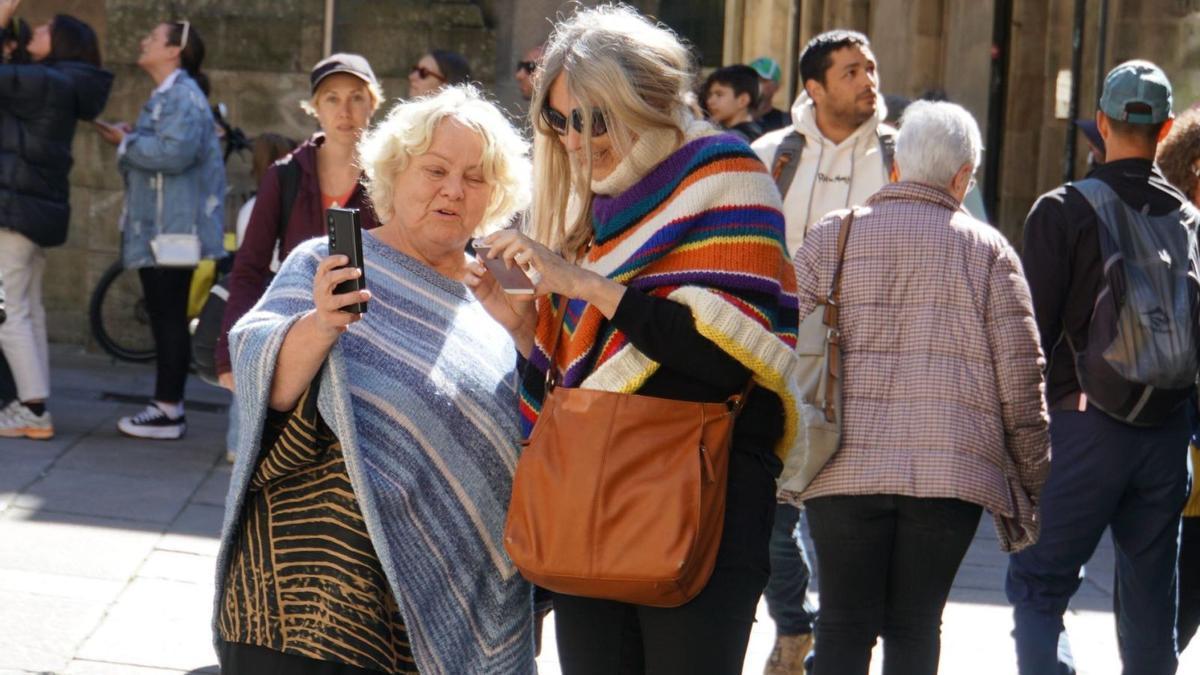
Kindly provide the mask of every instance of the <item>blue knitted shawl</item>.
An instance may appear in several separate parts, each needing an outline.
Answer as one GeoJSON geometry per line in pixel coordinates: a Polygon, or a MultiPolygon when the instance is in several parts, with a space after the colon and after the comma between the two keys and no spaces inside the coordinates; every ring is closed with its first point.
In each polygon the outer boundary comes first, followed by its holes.
{"type": "MultiPolygon", "coordinates": [[[[368,312],[341,337],[325,362],[318,400],[319,412],[341,442],[348,472],[372,541],[405,621],[417,666],[422,673],[534,673],[531,587],[516,571],[503,548],[502,534],[518,452],[515,350],[508,334],[488,316],[466,287],[443,276],[366,234],[363,241],[367,283],[373,294],[368,312]]],[[[255,462],[276,361],[284,337],[295,321],[313,306],[311,286],[318,262],[329,253],[323,238],[300,244],[286,260],[264,297],[233,329],[230,341],[241,416],[241,437],[227,501],[217,573],[217,608],[255,462]]]]}

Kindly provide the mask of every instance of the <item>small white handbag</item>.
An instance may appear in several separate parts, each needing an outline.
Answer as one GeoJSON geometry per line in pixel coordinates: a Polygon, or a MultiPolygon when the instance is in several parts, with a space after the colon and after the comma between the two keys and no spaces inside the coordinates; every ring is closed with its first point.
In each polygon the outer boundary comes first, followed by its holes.
{"type": "Polygon", "coordinates": [[[199,237],[193,233],[183,233],[181,234],[158,234],[151,240],[150,245],[157,266],[164,267],[195,267],[201,261],[201,243],[199,237]]]}

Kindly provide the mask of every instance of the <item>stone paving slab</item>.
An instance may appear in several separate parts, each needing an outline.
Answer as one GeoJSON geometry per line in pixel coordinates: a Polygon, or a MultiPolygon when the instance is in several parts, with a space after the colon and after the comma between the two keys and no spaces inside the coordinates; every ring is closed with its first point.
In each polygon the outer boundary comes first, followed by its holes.
{"type": "Polygon", "coordinates": [[[138,577],[128,586],[110,609],[99,627],[78,651],[77,658],[88,660],[189,671],[210,666],[217,662],[211,642],[210,621],[213,597],[213,584],[198,584],[138,577]]]}
{"type": "Polygon", "coordinates": [[[60,468],[56,469],[24,491],[14,502],[15,507],[37,510],[44,513],[91,515],[166,525],[182,510],[191,494],[205,477],[197,472],[164,472],[153,480],[135,476],[60,468]]]}
{"type": "Polygon", "coordinates": [[[171,526],[158,546],[159,549],[201,555],[217,556],[219,544],[218,539],[223,516],[223,507],[192,503],[188,505],[171,526]]]}
{"type": "Polygon", "coordinates": [[[167,473],[182,473],[190,475],[208,470],[214,461],[211,449],[201,450],[184,446],[173,446],[165,442],[148,442],[118,437],[93,437],[81,440],[64,453],[57,463],[56,468],[126,476],[142,479],[155,479],[167,473]]]}
{"type": "Polygon", "coordinates": [[[111,600],[81,600],[5,590],[0,592],[0,654],[0,667],[22,671],[58,673],[62,671],[74,656],[79,646],[101,620],[111,600]]]}
{"type": "Polygon", "coordinates": [[[12,570],[49,573],[93,579],[128,581],[161,538],[161,531],[156,525],[149,529],[142,523],[84,516],[60,514],[45,514],[23,509],[9,509],[0,514],[0,570],[5,574],[12,570]]]}
{"type": "Polygon", "coordinates": [[[191,671],[142,667],[119,663],[109,663],[80,659],[75,659],[69,665],[62,675],[198,675],[202,673],[209,673],[217,675],[219,671],[214,667],[191,671]]]}
{"type": "Polygon", "coordinates": [[[3,470],[0,474],[0,511],[9,507],[16,498],[19,492],[40,478],[56,459],[55,455],[46,453],[44,447],[40,448],[4,447],[3,470]]]}
{"type": "Polygon", "coordinates": [[[138,577],[142,579],[152,579],[183,582],[198,585],[212,585],[214,581],[216,562],[216,557],[211,555],[202,555],[166,550],[154,550],[139,569],[138,577]]]}
{"type": "Polygon", "coordinates": [[[208,476],[192,498],[192,503],[223,507],[226,499],[231,473],[231,465],[222,461],[208,476]]]}

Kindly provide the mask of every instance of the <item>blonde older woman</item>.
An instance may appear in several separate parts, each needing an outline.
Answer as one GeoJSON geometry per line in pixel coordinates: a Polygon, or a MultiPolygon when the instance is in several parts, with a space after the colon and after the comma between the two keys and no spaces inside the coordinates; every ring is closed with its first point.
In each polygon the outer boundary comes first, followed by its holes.
{"type": "Polygon", "coordinates": [[[490,237],[493,254],[530,268],[540,294],[535,310],[515,302],[496,315],[530,359],[521,399],[526,431],[536,424],[542,408],[546,370],[561,371],[560,385],[684,401],[721,402],[743,390],[752,377],[756,383],[733,429],[723,533],[712,576],[697,596],[679,607],[661,608],[560,593],[554,595],[557,643],[565,673],[740,673],[756,606],[769,574],[768,547],[781,455],[791,448],[797,427],[789,375],[793,371],[796,318],[794,274],[786,258],[779,195],[763,165],[743,141],[696,120],[686,104],[694,70],[689,53],[673,33],[621,5],[581,11],[554,29],[538,73],[530,114],[536,134],[533,239],[507,230],[490,237]],[[568,327],[555,339],[565,300],[568,327]]]}
{"type": "Polygon", "coordinates": [[[357,145],[383,99],[383,92],[368,61],[358,54],[336,53],[317,63],[310,72],[310,99],[301,103],[302,109],[316,119],[321,129],[292,152],[287,161],[273,164],[263,176],[243,242],[239,245],[229,282],[229,295],[215,352],[216,369],[223,386],[232,387],[233,377],[227,337],[230,329],[261,297],[279,263],[299,244],[325,232],[324,210],[336,206],[359,209],[363,229],[372,229],[378,224],[366,193],[357,145]]]}
{"type": "Polygon", "coordinates": [[[516,349],[464,284],[469,262],[463,250],[471,237],[504,222],[527,201],[527,145],[503,114],[471,87],[460,86],[399,106],[361,142],[360,151],[380,226],[362,235],[365,270],[346,268],[345,256],[330,256],[324,239],[308,241],[293,250],[261,302],[235,326],[230,339],[244,430],[231,484],[219,564],[215,633],[224,673],[533,672],[532,593],[503,553],[501,534],[517,453],[516,349]],[[335,295],[334,286],[364,273],[370,290],[335,295]],[[340,311],[343,306],[369,299],[369,312],[359,315],[340,311]]]}

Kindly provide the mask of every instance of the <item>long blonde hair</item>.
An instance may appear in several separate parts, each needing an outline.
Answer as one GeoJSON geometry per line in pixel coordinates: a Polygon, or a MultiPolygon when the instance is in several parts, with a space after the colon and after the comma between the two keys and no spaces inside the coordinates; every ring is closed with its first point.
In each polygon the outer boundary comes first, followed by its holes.
{"type": "MultiPolygon", "coordinates": [[[[611,4],[580,10],[557,24],[546,46],[536,77],[530,109],[531,125],[534,130],[534,200],[531,211],[532,237],[572,259],[591,237],[591,114],[583,114],[582,155],[574,167],[560,138],[542,119],[542,108],[548,104],[549,88],[560,74],[567,76],[567,86],[582,112],[597,108],[603,111],[609,135],[619,155],[627,157],[636,137],[650,130],[674,129],[680,142],[693,116],[684,99],[695,78],[692,54],[669,28],[652,22],[627,5],[611,4]]],[[[652,167],[638,167],[643,172],[652,167]]]]}

